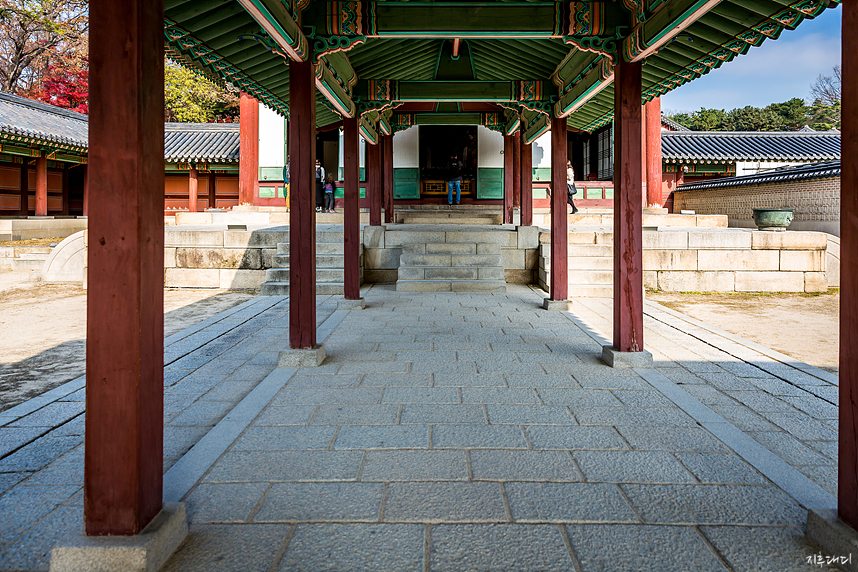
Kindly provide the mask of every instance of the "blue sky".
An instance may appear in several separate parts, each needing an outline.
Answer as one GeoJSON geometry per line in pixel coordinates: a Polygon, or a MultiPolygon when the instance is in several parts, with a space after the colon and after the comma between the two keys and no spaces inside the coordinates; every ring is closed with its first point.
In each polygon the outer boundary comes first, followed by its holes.
{"type": "Polygon", "coordinates": [[[819,74],[830,75],[833,66],[840,63],[841,48],[840,35],[842,10],[839,5],[835,8],[826,10],[815,19],[802,22],[795,31],[785,30],[777,40],[767,40],[759,47],[752,47],[746,55],[738,57],[720,68],[662,96],[662,110],[666,112],[695,111],[702,107],[722,109],[749,106],[763,107],[771,103],[782,102],[794,97],[809,98],[810,86],[819,74]]]}

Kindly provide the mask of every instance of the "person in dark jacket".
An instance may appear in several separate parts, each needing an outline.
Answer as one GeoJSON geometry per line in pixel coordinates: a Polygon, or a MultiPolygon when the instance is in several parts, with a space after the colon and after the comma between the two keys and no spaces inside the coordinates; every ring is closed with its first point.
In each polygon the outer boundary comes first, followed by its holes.
{"type": "Polygon", "coordinates": [[[448,203],[449,205],[453,204],[453,190],[455,187],[456,193],[455,205],[460,203],[460,199],[462,176],[462,162],[458,160],[458,155],[454,153],[451,156],[450,160],[447,165],[448,175],[447,183],[448,189],[448,203]]]}
{"type": "Polygon", "coordinates": [[[316,212],[322,212],[324,204],[324,195],[323,184],[325,176],[325,172],[318,159],[315,162],[316,199],[316,212]]]}

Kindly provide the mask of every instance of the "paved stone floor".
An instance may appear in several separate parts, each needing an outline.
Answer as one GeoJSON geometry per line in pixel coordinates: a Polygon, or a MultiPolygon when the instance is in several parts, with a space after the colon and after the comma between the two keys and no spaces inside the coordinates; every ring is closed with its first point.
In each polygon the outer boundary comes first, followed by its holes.
{"type": "MultiPolygon", "coordinates": [[[[570,313],[540,310],[543,292],[511,284],[507,294],[398,294],[391,285],[367,288],[365,310],[335,310],[336,299],[318,296],[318,326],[330,357],[318,368],[275,368],[277,351],[287,346],[287,299],[256,298],[166,341],[165,500],[187,502],[192,534],[165,568],[172,571],[508,570],[513,571],[790,571],[822,569],[805,561],[815,552],[802,539],[807,507],[833,507],[836,454],[836,377],[656,305],[647,304],[646,343],[656,359],[652,370],[609,369],[598,359],[610,325],[610,306],[601,300],[577,300],[570,313]]],[[[83,380],[77,380],[0,416],[0,570],[47,570],[50,547],[68,530],[81,526],[83,380]]]]}

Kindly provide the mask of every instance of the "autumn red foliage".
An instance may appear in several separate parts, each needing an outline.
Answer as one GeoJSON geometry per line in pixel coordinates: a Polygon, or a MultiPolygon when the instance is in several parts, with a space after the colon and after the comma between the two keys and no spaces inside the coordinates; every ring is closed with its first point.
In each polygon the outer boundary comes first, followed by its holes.
{"type": "Polygon", "coordinates": [[[61,62],[48,66],[41,82],[41,88],[37,94],[36,99],[55,106],[86,114],[88,110],[88,59],[84,57],[70,64],[61,62]]]}

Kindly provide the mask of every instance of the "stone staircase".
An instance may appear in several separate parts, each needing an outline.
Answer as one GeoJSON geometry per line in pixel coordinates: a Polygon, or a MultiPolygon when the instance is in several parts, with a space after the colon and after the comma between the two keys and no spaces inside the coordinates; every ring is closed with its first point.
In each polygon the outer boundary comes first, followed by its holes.
{"type": "Polygon", "coordinates": [[[397,207],[394,212],[395,222],[402,224],[448,224],[471,225],[499,225],[503,223],[503,216],[499,206],[472,205],[459,205],[431,204],[429,205],[413,205],[402,207],[397,207]]]}
{"type": "Polygon", "coordinates": [[[22,270],[41,271],[50,253],[32,252],[22,253],[16,258],[12,259],[11,266],[12,270],[22,270]]]}
{"type": "MultiPolygon", "coordinates": [[[[448,242],[425,242],[403,245],[396,286],[397,291],[412,292],[483,292],[506,293],[506,287],[499,243],[463,242],[452,242],[449,238],[451,234],[454,241],[457,233],[447,232],[448,242]]],[[[465,239],[463,234],[460,238],[465,239]]]]}
{"type": "MultiPolygon", "coordinates": [[[[613,245],[609,244],[568,244],[568,295],[570,299],[576,297],[586,297],[609,298],[613,296],[613,245]]],[[[539,283],[544,286],[548,284],[550,276],[550,244],[541,244],[540,254],[539,283]]]]}
{"type": "MultiPolygon", "coordinates": [[[[344,248],[342,231],[316,231],[316,295],[335,295],[344,293],[344,248]]],[[[274,267],[266,269],[266,281],[261,286],[260,295],[287,295],[289,291],[289,266],[290,262],[289,243],[277,243],[277,253],[273,258],[274,267]]],[[[361,283],[363,279],[363,244],[360,248],[360,258],[361,262],[360,271],[361,283]]]]}

